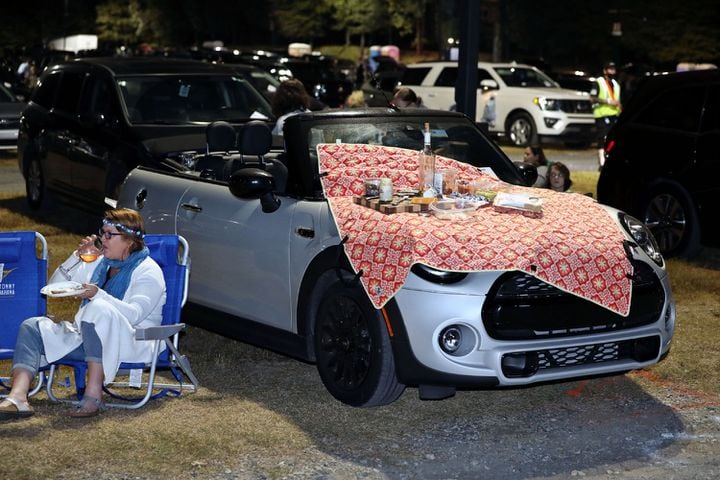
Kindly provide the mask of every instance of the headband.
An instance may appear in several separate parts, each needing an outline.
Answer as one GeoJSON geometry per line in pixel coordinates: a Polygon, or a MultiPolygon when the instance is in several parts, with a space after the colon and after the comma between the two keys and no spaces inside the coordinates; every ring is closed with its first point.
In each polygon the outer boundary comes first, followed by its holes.
{"type": "Polygon", "coordinates": [[[105,218],[102,222],[104,225],[114,227],[120,231],[126,233],[131,234],[142,239],[146,235],[140,230],[136,230],[129,227],[123,224],[119,223],[113,222],[105,218]]]}

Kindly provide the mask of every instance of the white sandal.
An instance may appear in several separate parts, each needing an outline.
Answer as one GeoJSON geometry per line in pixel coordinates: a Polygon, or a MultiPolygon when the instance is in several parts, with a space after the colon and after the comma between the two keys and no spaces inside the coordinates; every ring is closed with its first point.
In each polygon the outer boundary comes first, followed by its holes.
{"type": "Polygon", "coordinates": [[[8,401],[10,405],[0,406],[0,420],[4,420],[20,418],[25,418],[31,416],[35,413],[34,411],[27,401],[21,401],[7,396],[3,401],[8,401]]]}

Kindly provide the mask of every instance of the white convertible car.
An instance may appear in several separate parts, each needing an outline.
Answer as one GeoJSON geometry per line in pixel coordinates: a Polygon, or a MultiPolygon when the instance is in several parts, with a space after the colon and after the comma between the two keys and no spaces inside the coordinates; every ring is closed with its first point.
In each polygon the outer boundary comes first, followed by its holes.
{"type": "MultiPolygon", "coordinates": [[[[138,167],[127,177],[117,204],[141,211],[150,233],[180,233],[191,243],[192,261],[187,318],[191,323],[238,339],[316,363],[325,388],[338,400],[354,406],[382,405],[396,400],[407,387],[418,387],[421,398],[445,398],[458,388],[519,385],[628,371],[656,364],[669,352],[675,324],[675,308],[664,263],[651,234],[640,221],[582,195],[528,188],[536,173],[533,167],[514,165],[468,118],[458,113],[423,110],[356,109],[299,114],[286,120],[281,147],[274,147],[267,125],[252,121],[238,132],[235,150],[194,154],[183,152],[166,162],[167,168],[138,167]],[[471,187],[445,197],[450,212],[430,207],[412,195],[418,181],[416,154],[423,142],[423,125],[429,121],[438,170],[454,170],[459,184],[471,187]],[[389,177],[397,195],[383,205],[365,196],[365,179],[389,177]]],[[[223,130],[233,139],[236,132],[217,122],[209,127],[212,137],[223,130]]]]}

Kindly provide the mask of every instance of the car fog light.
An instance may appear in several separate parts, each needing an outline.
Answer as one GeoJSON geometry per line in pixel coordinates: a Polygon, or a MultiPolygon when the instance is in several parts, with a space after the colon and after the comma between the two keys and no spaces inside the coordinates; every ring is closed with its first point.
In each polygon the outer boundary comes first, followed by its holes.
{"type": "Polygon", "coordinates": [[[441,331],[438,337],[438,343],[443,352],[453,356],[463,356],[469,353],[475,348],[478,343],[478,337],[475,331],[466,325],[459,324],[455,324],[446,327],[441,331]]]}
{"type": "Polygon", "coordinates": [[[554,118],[544,117],[544,122],[547,128],[552,128],[559,120],[560,119],[554,118]]]}
{"type": "Polygon", "coordinates": [[[440,337],[440,346],[446,353],[453,354],[458,350],[461,344],[462,340],[462,332],[457,326],[451,326],[446,328],[441,332],[440,337]]]}

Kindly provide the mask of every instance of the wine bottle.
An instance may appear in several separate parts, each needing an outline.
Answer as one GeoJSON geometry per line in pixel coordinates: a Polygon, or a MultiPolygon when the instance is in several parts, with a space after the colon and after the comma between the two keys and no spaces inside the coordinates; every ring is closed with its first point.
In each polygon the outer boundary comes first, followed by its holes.
{"type": "Polygon", "coordinates": [[[418,153],[419,171],[419,190],[423,196],[436,196],[437,194],[433,187],[435,175],[435,156],[431,146],[431,135],[429,123],[425,122],[424,141],[423,149],[418,153]]]}

